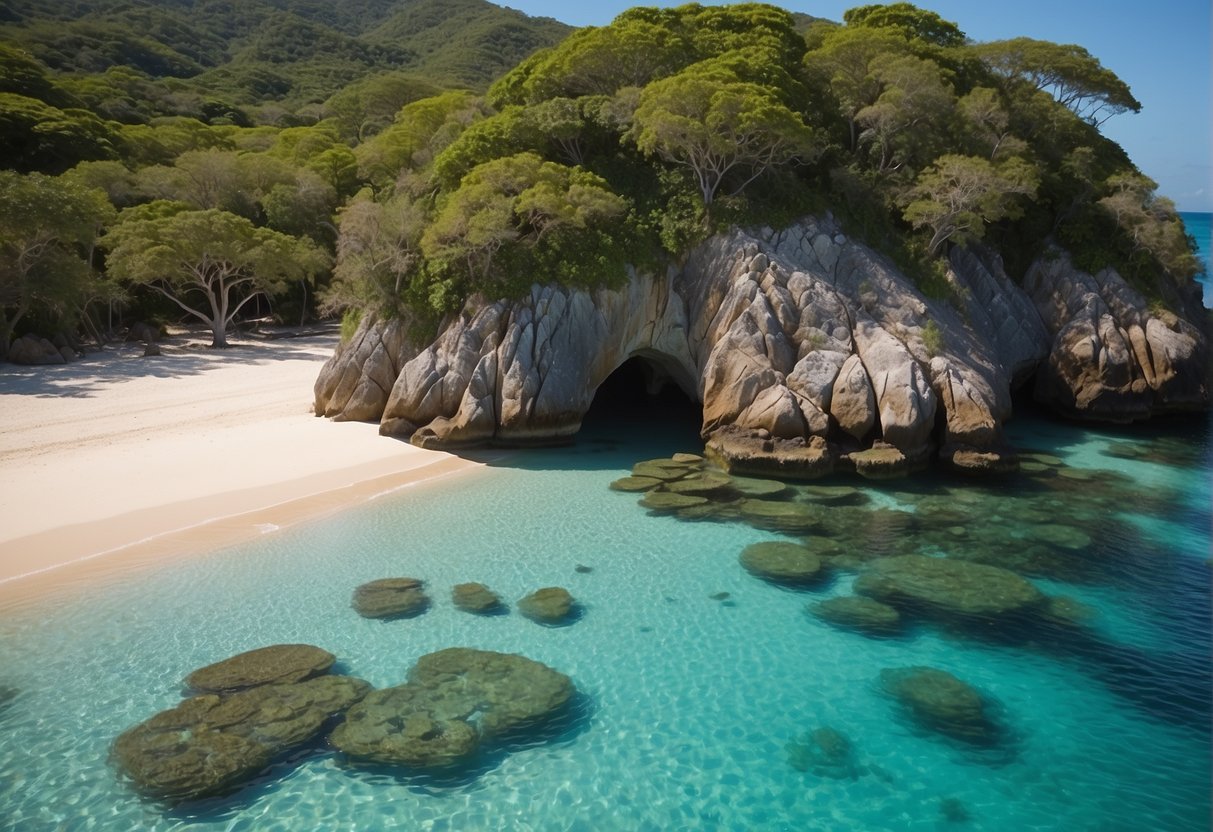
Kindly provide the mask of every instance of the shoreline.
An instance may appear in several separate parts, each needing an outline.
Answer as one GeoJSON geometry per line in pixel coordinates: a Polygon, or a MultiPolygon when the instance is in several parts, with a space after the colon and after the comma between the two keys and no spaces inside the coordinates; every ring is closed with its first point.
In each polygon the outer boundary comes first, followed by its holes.
{"type": "Polygon", "coordinates": [[[472,459],[424,449],[378,435],[377,424],[323,420],[311,414],[311,387],[338,340],[336,334],[257,341],[234,338],[231,350],[211,351],[188,331],[162,342],[163,356],[143,359],[141,344],[116,345],[64,365],[46,367],[0,366],[0,502],[0,609],[7,610],[61,591],[83,590],[102,581],[184,557],[213,552],[284,528],[324,518],[390,493],[483,468],[492,455],[472,459]]]}
{"type": "Polygon", "coordinates": [[[0,612],[11,612],[50,597],[79,593],[150,568],[157,568],[185,558],[202,557],[281,531],[323,520],[398,492],[485,469],[487,463],[445,454],[443,459],[407,469],[371,464],[309,477],[291,484],[230,492],[213,497],[139,510],[105,520],[73,524],[0,543],[0,612]],[[146,529],[149,518],[179,517],[171,526],[131,541],[132,529],[146,529]],[[255,499],[255,508],[194,519],[210,510],[222,512],[237,500],[255,499]],[[77,555],[48,562],[37,553],[71,551],[77,555]]]}

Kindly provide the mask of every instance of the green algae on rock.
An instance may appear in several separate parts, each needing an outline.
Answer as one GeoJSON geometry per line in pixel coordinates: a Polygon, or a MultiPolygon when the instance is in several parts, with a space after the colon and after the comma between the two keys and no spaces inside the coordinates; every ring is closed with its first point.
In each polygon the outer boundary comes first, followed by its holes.
{"type": "Polygon", "coordinates": [[[994,618],[1033,610],[1045,602],[1046,596],[1021,576],[1002,568],[963,561],[917,555],[907,555],[874,560],[855,582],[854,592],[892,605],[909,604],[927,611],[953,615],[990,617],[994,618]]]}
{"type": "Polygon", "coordinates": [[[115,740],[112,755],[118,767],[140,793],[173,802],[221,794],[248,781],[284,751],[299,746],[316,736],[329,718],[344,711],[370,691],[370,685],[363,680],[342,676],[326,675],[300,682],[262,685],[226,695],[206,694],[190,698],[126,731],[115,740]]]}
{"type": "Polygon", "coordinates": [[[413,617],[427,611],[430,602],[423,590],[424,582],[416,578],[400,577],[375,580],[359,586],[354,591],[352,605],[358,614],[366,618],[384,619],[413,617]]]}
{"type": "Polygon", "coordinates": [[[462,610],[478,614],[489,614],[501,610],[503,606],[499,596],[483,584],[471,582],[459,584],[452,588],[452,600],[456,607],[462,610]]]}
{"type": "Polygon", "coordinates": [[[1001,731],[989,713],[985,699],[974,687],[945,671],[929,667],[919,666],[881,670],[879,679],[882,690],[900,703],[913,718],[923,727],[966,742],[978,745],[992,745],[999,740],[1001,731]]]}
{"type": "Polygon", "coordinates": [[[518,610],[526,617],[539,623],[550,624],[564,623],[569,617],[575,602],[572,595],[566,590],[560,587],[545,587],[527,595],[518,602],[518,610]]]}
{"type": "Polygon", "coordinates": [[[620,478],[612,482],[609,487],[613,490],[624,492],[638,492],[651,490],[661,485],[663,480],[654,477],[633,475],[620,478]]]}
{"type": "Polygon", "coordinates": [[[512,738],[520,732],[542,726],[556,716],[567,705],[575,690],[569,677],[524,656],[463,648],[451,648],[423,656],[409,672],[407,684],[372,692],[350,710],[331,736],[332,745],[353,760],[393,765],[420,770],[441,770],[467,761],[487,741],[512,738]]]}
{"type": "Polygon", "coordinates": [[[706,497],[686,494],[681,494],[665,491],[650,491],[638,502],[641,506],[655,513],[666,513],[703,505],[709,502],[706,497]]]}
{"type": "Polygon", "coordinates": [[[801,585],[813,582],[818,576],[821,570],[821,561],[811,550],[800,544],[781,541],[753,543],[744,549],[739,557],[739,561],[746,570],[758,577],[770,582],[788,585],[801,585]]]}
{"type": "Polygon", "coordinates": [[[785,745],[789,765],[799,771],[812,774],[819,777],[854,780],[866,772],[865,768],[858,764],[853,744],[850,739],[839,731],[826,725],[814,730],[806,732],[794,741],[785,745]]]}
{"type": "Polygon", "coordinates": [[[869,598],[858,596],[842,596],[824,600],[808,606],[807,611],[819,619],[837,627],[877,636],[889,635],[898,632],[901,626],[901,617],[896,608],[869,598]]]}
{"type": "Polygon", "coordinates": [[[327,672],[336,660],[334,655],[318,647],[304,644],[283,644],[254,649],[195,670],[186,677],[185,684],[193,690],[210,693],[226,693],[268,684],[294,683],[327,672]]]}

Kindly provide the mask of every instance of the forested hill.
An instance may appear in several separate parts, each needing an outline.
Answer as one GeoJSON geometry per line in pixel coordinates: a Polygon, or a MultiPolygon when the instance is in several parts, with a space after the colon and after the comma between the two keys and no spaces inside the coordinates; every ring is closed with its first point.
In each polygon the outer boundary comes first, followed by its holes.
{"type": "Polygon", "coordinates": [[[383,71],[404,71],[441,87],[459,86],[480,89],[538,48],[559,42],[571,29],[553,19],[535,18],[479,0],[0,0],[0,40],[19,45],[54,71],[71,74],[85,104],[102,116],[128,122],[155,115],[186,115],[214,118],[216,113],[263,123],[274,119],[260,116],[259,108],[269,103],[272,116],[316,106],[349,83],[383,71]],[[123,99],[139,99],[134,112],[116,103],[123,99]]]}

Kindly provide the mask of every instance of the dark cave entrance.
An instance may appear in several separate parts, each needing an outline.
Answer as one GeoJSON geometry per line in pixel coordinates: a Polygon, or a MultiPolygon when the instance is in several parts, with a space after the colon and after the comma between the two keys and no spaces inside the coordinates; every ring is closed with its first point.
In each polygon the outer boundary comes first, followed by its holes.
{"type": "Polygon", "coordinates": [[[689,446],[701,445],[698,436],[702,421],[702,406],[684,387],[690,380],[677,380],[674,374],[680,371],[663,356],[642,354],[631,357],[613,371],[597,389],[593,400],[583,419],[579,438],[590,440],[609,439],[619,441],[641,438],[655,438],[659,435],[667,436],[689,446]]]}

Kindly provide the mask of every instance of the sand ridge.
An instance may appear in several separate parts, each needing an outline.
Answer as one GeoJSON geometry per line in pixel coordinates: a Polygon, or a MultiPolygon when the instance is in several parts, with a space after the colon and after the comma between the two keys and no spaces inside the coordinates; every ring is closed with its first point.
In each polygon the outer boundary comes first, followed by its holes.
{"type": "Polygon", "coordinates": [[[0,366],[0,596],[15,597],[38,592],[40,587],[191,551],[205,551],[327,513],[412,484],[475,469],[477,462],[379,436],[376,424],[331,422],[311,414],[311,390],[318,372],[337,344],[336,334],[272,340],[236,339],[232,349],[213,351],[190,339],[169,341],[162,356],[143,358],[141,345],[123,345],[92,353],[72,364],[47,367],[0,366]]]}

